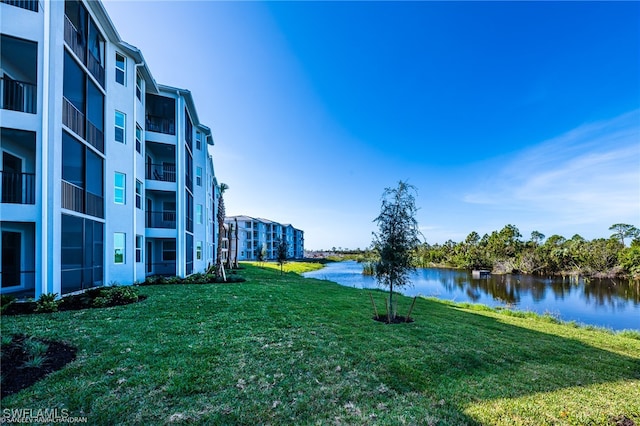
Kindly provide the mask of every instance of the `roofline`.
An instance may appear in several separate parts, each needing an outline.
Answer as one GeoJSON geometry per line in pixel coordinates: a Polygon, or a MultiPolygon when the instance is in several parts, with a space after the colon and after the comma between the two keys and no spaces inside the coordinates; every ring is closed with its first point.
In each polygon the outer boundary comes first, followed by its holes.
{"type": "Polygon", "coordinates": [[[147,66],[142,53],[138,48],[123,41],[116,29],[101,1],[88,1],[86,3],[101,23],[104,30],[107,34],[107,36],[112,42],[120,47],[133,57],[137,65],[141,65],[142,71],[141,73],[147,84],[146,91],[153,93],[158,93],[158,86],[150,71],[149,67],[147,66]]]}

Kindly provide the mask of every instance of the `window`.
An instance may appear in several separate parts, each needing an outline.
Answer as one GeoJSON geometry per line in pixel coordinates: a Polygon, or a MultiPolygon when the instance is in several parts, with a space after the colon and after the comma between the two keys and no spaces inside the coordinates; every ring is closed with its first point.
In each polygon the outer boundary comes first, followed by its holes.
{"type": "Polygon", "coordinates": [[[121,83],[119,84],[125,85],[126,62],[126,58],[122,55],[118,53],[115,54],[116,62],[116,82],[121,83]]]}
{"type": "Polygon", "coordinates": [[[126,204],[126,175],[115,171],[114,180],[114,202],[117,204],[126,204]]]}
{"type": "Polygon", "coordinates": [[[136,142],[136,151],[139,153],[141,153],[142,136],[142,129],[136,122],[136,136],[135,134],[136,142]]]}
{"type": "Polygon", "coordinates": [[[196,260],[202,260],[202,241],[198,241],[196,244],[196,260]]]}
{"type": "Polygon", "coordinates": [[[197,224],[202,224],[203,222],[203,206],[202,204],[198,204],[197,206],[196,204],[196,216],[197,224]]]}
{"type": "Polygon", "coordinates": [[[202,186],[202,169],[201,167],[197,167],[196,170],[196,185],[198,186],[202,186]]]}
{"type": "Polygon", "coordinates": [[[202,134],[200,131],[196,131],[196,149],[201,150],[202,142],[202,134]]]}
{"type": "Polygon", "coordinates": [[[142,182],[136,179],[135,197],[136,207],[136,208],[141,209],[142,207],[142,190],[143,186],[142,182]]]}
{"type": "Polygon", "coordinates": [[[142,258],[143,240],[143,236],[141,235],[136,235],[136,249],[135,253],[136,259],[136,263],[140,263],[144,260],[142,258]]]}
{"type": "Polygon", "coordinates": [[[165,261],[175,261],[176,259],[176,245],[175,241],[163,241],[162,248],[162,260],[165,261]]]}
{"type": "Polygon", "coordinates": [[[141,74],[136,74],[136,96],[141,102],[142,84],[142,79],[140,75],[141,74]]]}
{"type": "Polygon", "coordinates": [[[114,233],[114,264],[125,264],[125,245],[126,237],[125,233],[114,233]]]}
{"type": "Polygon", "coordinates": [[[123,112],[115,111],[115,141],[122,143],[126,143],[125,135],[126,127],[126,116],[123,112]]]}

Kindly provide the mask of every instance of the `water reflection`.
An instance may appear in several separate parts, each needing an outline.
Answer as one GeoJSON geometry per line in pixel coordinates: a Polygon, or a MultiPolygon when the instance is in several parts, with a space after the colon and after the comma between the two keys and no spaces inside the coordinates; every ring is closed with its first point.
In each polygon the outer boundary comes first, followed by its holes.
{"type": "MultiPolygon", "coordinates": [[[[482,303],[491,306],[504,306],[541,313],[552,313],[567,321],[574,321],[617,329],[640,329],[640,282],[608,279],[596,279],[588,280],[575,278],[537,277],[526,275],[492,275],[486,278],[473,278],[470,272],[450,269],[428,268],[417,270],[412,277],[412,286],[403,290],[403,294],[430,296],[461,302],[482,303]]],[[[328,264],[324,269],[304,274],[308,277],[327,279],[344,285],[361,288],[378,288],[374,278],[361,275],[362,268],[360,264],[350,261],[328,264]]]]}

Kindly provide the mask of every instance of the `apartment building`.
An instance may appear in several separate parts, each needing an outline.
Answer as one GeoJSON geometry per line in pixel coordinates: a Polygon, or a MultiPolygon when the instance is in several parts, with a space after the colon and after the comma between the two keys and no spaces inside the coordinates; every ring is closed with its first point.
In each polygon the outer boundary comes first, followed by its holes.
{"type": "Polygon", "coordinates": [[[211,130],[200,122],[191,93],[187,90],[157,84],[145,62],[141,51],[120,38],[101,2],[74,0],[61,1],[1,0],[0,5],[1,58],[0,67],[0,150],[2,157],[0,204],[1,251],[0,286],[1,292],[36,298],[45,293],[66,294],[96,286],[134,283],[156,274],[184,276],[201,271],[214,262],[216,235],[217,183],[209,147],[213,145],[211,130]]]}
{"type": "Polygon", "coordinates": [[[232,259],[237,251],[238,260],[258,260],[262,254],[264,260],[276,260],[278,255],[277,249],[279,241],[286,241],[289,259],[302,259],[304,255],[304,232],[288,224],[283,224],[266,219],[252,217],[244,215],[225,217],[225,225],[229,246],[229,255],[232,259]]]}

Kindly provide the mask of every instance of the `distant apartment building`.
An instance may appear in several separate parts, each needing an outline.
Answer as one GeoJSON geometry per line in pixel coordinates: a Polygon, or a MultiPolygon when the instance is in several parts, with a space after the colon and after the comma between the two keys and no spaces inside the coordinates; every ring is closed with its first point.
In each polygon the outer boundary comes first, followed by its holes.
{"type": "Polygon", "coordinates": [[[214,145],[211,130],[201,123],[190,91],[157,84],[138,49],[122,41],[100,1],[23,1],[1,0],[0,5],[1,58],[0,69],[0,150],[2,157],[0,200],[1,255],[0,286],[2,292],[37,298],[44,293],[64,294],[113,283],[130,284],[157,274],[185,276],[204,269],[215,261],[217,184],[208,147],[214,145]]]}
{"type": "Polygon", "coordinates": [[[238,260],[258,260],[262,254],[264,260],[274,260],[278,258],[277,247],[280,241],[286,241],[288,252],[287,257],[291,259],[302,259],[304,255],[304,232],[288,224],[283,224],[265,219],[241,215],[225,217],[226,236],[228,240],[229,256],[233,258],[237,249],[238,260]]]}

